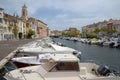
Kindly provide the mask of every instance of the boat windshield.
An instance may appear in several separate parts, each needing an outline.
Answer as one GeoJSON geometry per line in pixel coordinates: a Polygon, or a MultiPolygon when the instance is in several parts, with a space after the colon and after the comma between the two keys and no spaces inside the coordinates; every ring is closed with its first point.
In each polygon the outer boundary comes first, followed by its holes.
{"type": "Polygon", "coordinates": [[[49,72],[53,72],[64,71],[79,71],[79,66],[78,62],[52,62],[50,63],[50,62],[42,65],[44,68],[45,69],[49,72]]]}
{"type": "Polygon", "coordinates": [[[42,64],[42,67],[47,71],[51,70],[57,63],[53,61],[49,61],[51,62],[47,62],[44,64],[42,64]]]}

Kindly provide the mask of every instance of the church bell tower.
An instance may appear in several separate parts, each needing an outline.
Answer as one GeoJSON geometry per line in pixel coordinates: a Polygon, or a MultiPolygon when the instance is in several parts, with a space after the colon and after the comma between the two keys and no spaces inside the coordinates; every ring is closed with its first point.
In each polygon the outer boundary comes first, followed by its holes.
{"type": "Polygon", "coordinates": [[[21,18],[24,20],[28,20],[27,13],[27,8],[25,4],[24,5],[22,8],[22,13],[21,18]]]}

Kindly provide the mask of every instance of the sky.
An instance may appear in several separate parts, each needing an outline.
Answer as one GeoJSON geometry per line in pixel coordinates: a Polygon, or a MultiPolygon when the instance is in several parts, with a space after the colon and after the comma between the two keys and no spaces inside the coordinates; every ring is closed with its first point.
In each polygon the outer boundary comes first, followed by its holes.
{"type": "Polygon", "coordinates": [[[15,13],[17,13],[20,17],[21,15],[21,10],[23,5],[25,4],[27,6],[28,12],[28,17],[33,17],[42,21],[46,23],[51,30],[63,30],[67,29],[71,27],[75,27],[80,30],[84,26],[95,23],[105,21],[103,20],[108,20],[112,18],[113,19],[120,19],[120,0],[0,0],[0,7],[4,9],[4,12],[8,13],[12,15],[15,13]]]}

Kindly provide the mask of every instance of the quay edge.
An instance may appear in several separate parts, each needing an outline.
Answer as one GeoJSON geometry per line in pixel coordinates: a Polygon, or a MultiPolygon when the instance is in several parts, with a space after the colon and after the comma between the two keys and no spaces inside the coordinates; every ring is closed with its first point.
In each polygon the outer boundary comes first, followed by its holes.
{"type": "Polygon", "coordinates": [[[0,61],[0,69],[2,69],[7,62],[12,58],[13,58],[16,53],[16,50],[15,50],[10,53],[9,54],[9,55],[4,58],[0,61]]]}

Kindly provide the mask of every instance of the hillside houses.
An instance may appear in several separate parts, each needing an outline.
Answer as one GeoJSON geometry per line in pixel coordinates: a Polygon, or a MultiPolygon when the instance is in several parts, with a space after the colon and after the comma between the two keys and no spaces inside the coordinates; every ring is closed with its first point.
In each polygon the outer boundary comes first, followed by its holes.
{"type": "Polygon", "coordinates": [[[82,31],[84,36],[88,34],[95,34],[99,36],[116,36],[120,35],[120,20],[116,20],[110,19],[109,21],[105,21],[96,23],[82,27],[82,31]]]}

